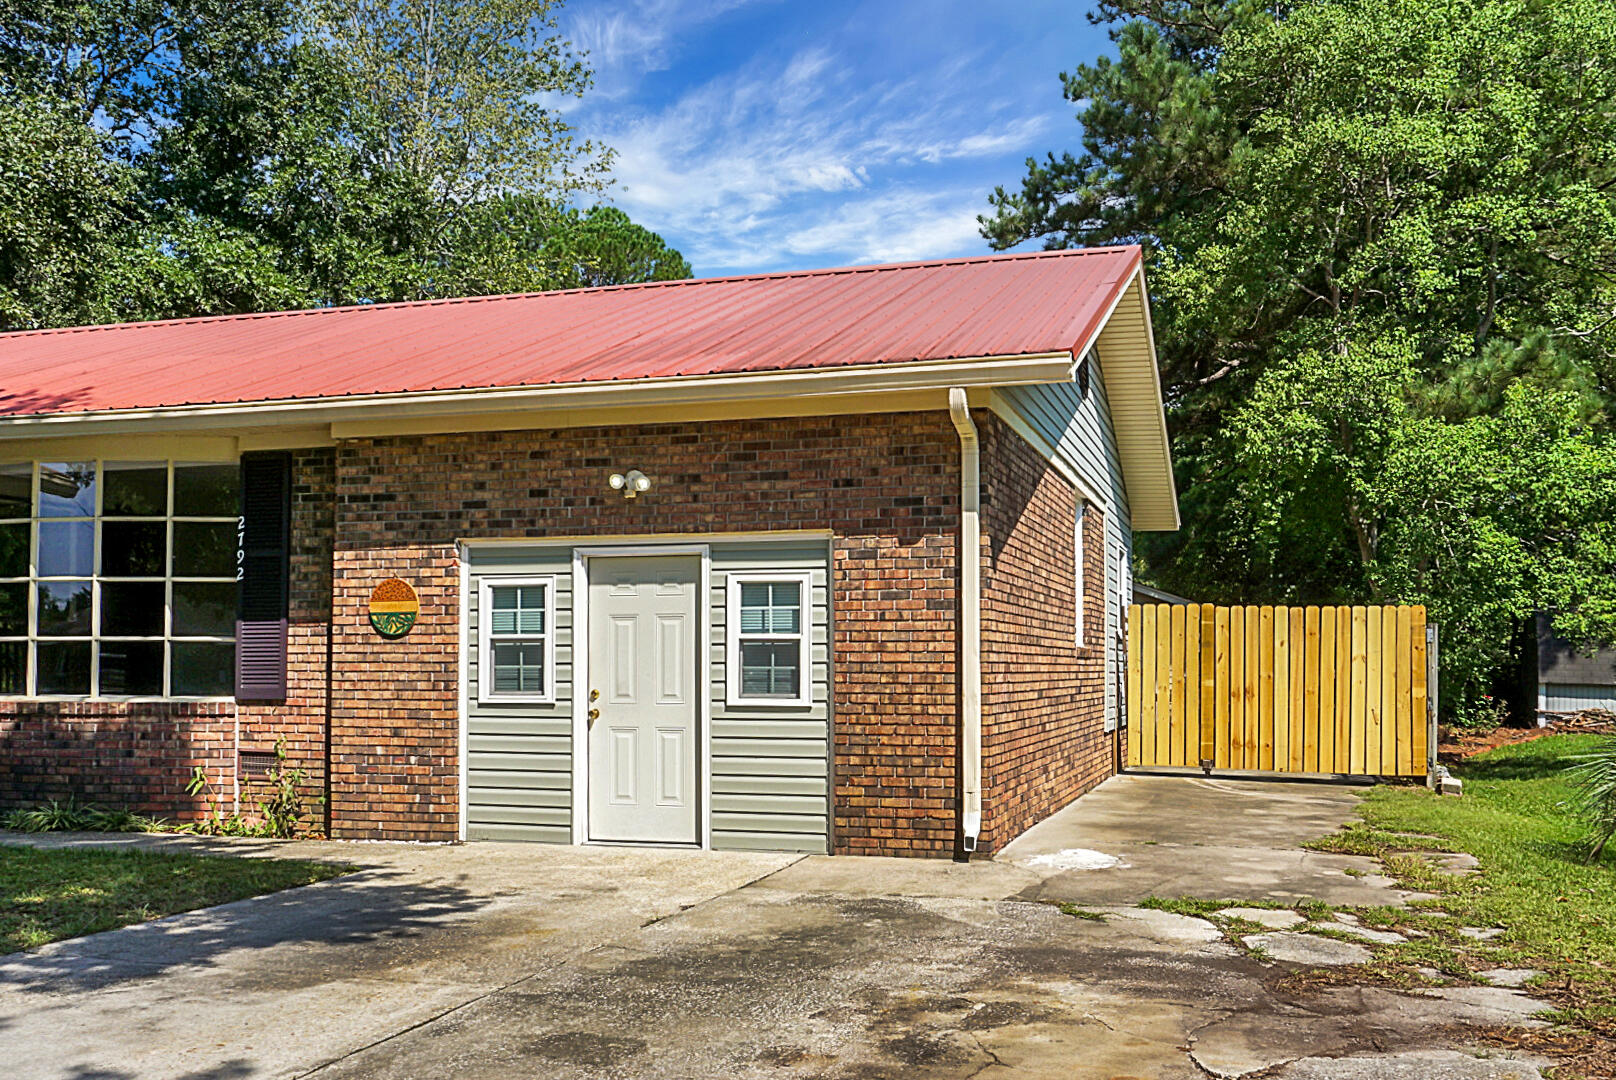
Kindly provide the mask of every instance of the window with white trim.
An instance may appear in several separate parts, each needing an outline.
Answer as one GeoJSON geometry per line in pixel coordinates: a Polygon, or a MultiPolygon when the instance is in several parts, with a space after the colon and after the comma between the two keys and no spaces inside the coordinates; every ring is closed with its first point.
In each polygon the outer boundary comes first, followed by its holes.
{"type": "Polygon", "coordinates": [[[1087,502],[1080,498],[1077,502],[1074,542],[1075,641],[1076,647],[1081,648],[1085,646],[1085,590],[1086,580],[1084,530],[1087,502]]]}
{"type": "Polygon", "coordinates": [[[726,659],[728,704],[810,705],[812,701],[811,642],[812,575],[805,573],[731,573],[727,582],[727,627],[726,659]]]}
{"type": "Polygon", "coordinates": [[[229,696],[234,687],[239,471],[236,462],[92,461],[0,464],[0,695],[79,698],[203,698],[229,696]]]}
{"type": "Polygon", "coordinates": [[[479,702],[554,702],[554,576],[481,579],[479,594],[479,702]]]}

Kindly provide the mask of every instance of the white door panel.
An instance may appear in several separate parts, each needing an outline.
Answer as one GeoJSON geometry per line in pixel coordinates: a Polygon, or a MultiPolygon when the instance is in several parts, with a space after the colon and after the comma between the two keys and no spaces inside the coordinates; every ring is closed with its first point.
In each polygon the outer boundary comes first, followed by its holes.
{"type": "Polygon", "coordinates": [[[698,843],[696,698],[693,689],[700,686],[697,645],[699,558],[690,556],[593,557],[589,565],[588,641],[590,690],[601,692],[588,705],[600,713],[589,725],[589,835],[595,841],[698,843]]]}

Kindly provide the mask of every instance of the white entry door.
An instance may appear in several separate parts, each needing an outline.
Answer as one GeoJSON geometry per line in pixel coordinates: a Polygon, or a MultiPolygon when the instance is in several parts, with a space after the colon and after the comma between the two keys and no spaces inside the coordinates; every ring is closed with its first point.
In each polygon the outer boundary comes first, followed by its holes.
{"type": "Polygon", "coordinates": [[[699,695],[704,691],[697,657],[699,556],[618,557],[592,557],[588,571],[589,837],[601,841],[698,843],[697,723],[699,695]]]}

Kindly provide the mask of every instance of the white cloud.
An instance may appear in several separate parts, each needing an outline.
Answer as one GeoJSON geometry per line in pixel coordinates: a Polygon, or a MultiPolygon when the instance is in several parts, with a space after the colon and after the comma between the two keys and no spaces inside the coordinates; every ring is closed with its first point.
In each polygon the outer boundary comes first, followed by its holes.
{"type": "Polygon", "coordinates": [[[958,74],[945,69],[873,86],[852,66],[823,48],[809,47],[782,58],[760,59],[688,91],[659,110],[622,111],[605,121],[599,137],[617,152],[612,200],[643,224],[677,241],[701,273],[814,262],[900,261],[982,248],[975,216],[983,207],[985,188],[960,181],[942,163],[993,158],[1034,142],[1048,120],[987,107],[967,94],[950,100],[940,89],[958,74]]]}
{"type": "Polygon", "coordinates": [[[666,70],[672,63],[681,38],[698,30],[701,25],[756,0],[610,0],[593,5],[568,8],[563,17],[565,34],[577,49],[585,51],[596,76],[591,95],[596,98],[620,98],[632,92],[645,73],[666,70]]]}

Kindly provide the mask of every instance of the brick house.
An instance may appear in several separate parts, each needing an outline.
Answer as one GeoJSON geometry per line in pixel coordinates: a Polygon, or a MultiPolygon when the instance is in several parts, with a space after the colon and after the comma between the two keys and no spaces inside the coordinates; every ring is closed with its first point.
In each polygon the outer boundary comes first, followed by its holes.
{"type": "Polygon", "coordinates": [[[1116,771],[1132,529],[1176,529],[1177,509],[1139,249],[1122,247],[608,288],[0,335],[0,807],[67,795],[184,820],[203,808],[183,791],[193,766],[203,766],[224,806],[251,810],[277,742],[308,772],[318,825],[334,837],[639,843],[939,856],[992,851],[1116,771]]]}

